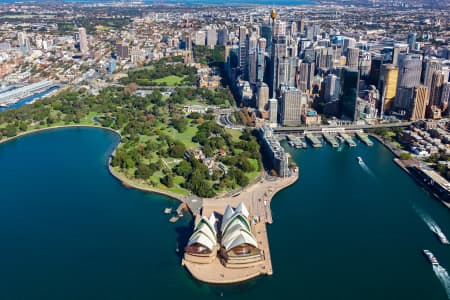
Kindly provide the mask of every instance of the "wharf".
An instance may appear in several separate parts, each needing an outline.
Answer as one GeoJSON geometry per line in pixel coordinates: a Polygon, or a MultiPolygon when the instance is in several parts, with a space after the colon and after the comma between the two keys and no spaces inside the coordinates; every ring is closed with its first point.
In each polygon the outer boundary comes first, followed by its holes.
{"type": "Polygon", "coordinates": [[[347,144],[351,147],[355,147],[356,145],[356,144],[350,135],[349,135],[345,133],[340,133],[341,136],[347,144]]]}
{"type": "Polygon", "coordinates": [[[333,135],[327,133],[323,133],[323,136],[326,141],[333,147],[335,147],[333,148],[339,147],[339,143],[338,142],[333,135]]]}
{"type": "Polygon", "coordinates": [[[323,146],[322,142],[314,135],[310,133],[307,133],[306,135],[306,139],[311,143],[314,148],[318,148],[323,146]]]}
{"type": "MultiPolygon", "coordinates": [[[[290,177],[283,178],[275,177],[268,177],[245,189],[237,195],[221,198],[203,199],[202,215],[208,217],[213,213],[223,215],[227,206],[237,207],[239,203],[243,202],[247,208],[252,219],[257,221],[251,224],[252,229],[263,255],[263,260],[258,264],[242,268],[229,268],[223,265],[218,257],[214,259],[211,263],[205,264],[191,262],[183,259],[182,264],[191,273],[193,277],[200,281],[213,284],[228,284],[242,282],[263,275],[272,275],[273,273],[266,223],[271,224],[273,221],[270,206],[271,201],[274,195],[281,190],[295,183],[298,179],[298,170],[290,177]]],[[[198,220],[200,216],[195,217],[198,220]]]]}
{"type": "Polygon", "coordinates": [[[365,133],[361,132],[356,132],[356,136],[365,144],[368,146],[373,146],[373,143],[365,133]]]}
{"type": "Polygon", "coordinates": [[[298,149],[307,148],[307,144],[299,137],[290,137],[288,142],[289,146],[293,147],[298,149]]]}

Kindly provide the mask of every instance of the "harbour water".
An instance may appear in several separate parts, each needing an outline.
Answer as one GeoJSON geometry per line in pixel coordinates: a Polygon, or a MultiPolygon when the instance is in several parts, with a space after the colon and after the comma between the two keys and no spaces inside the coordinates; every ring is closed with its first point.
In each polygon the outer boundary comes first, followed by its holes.
{"type": "Polygon", "coordinates": [[[60,87],[55,86],[46,90],[27,97],[21,99],[17,102],[8,106],[9,107],[0,107],[0,112],[7,111],[5,110],[15,109],[25,105],[30,104],[39,99],[46,96],[53,92],[57,91],[60,87]]]}
{"type": "Polygon", "coordinates": [[[273,299],[286,296],[297,299],[374,299],[448,299],[444,286],[450,278],[441,270],[434,270],[422,254],[421,249],[430,249],[444,268],[450,269],[450,246],[442,245],[421,217],[429,215],[445,234],[450,235],[449,211],[420,187],[392,162],[392,154],[374,140],[374,147],[367,147],[357,140],[357,147],[344,146],[341,150],[325,145],[319,149],[296,150],[287,147],[300,167],[300,181],[276,195],[272,202],[274,224],[268,226],[274,275],[233,286],[212,286],[196,282],[180,265],[180,254],[175,251],[177,246],[182,247],[192,229],[192,221],[188,215],[173,225],[163,211],[167,207],[177,207],[177,202],[163,197],[125,188],[107,172],[107,158],[120,139],[113,133],[98,129],[72,128],[48,131],[26,136],[0,145],[0,299],[273,299]],[[367,169],[358,164],[356,156],[362,156],[367,169]]]}

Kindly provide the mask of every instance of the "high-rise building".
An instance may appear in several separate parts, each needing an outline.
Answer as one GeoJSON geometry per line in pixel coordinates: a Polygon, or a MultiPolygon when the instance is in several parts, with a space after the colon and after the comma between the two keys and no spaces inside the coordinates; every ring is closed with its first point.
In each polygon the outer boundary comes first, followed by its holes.
{"type": "Polygon", "coordinates": [[[399,82],[400,86],[407,87],[414,87],[419,85],[421,76],[422,64],[422,56],[414,54],[400,54],[398,63],[399,71],[399,82]]]}
{"type": "Polygon", "coordinates": [[[218,29],[217,32],[217,43],[218,45],[223,46],[227,45],[228,41],[228,29],[226,28],[222,28],[224,29],[218,29]]]}
{"type": "Polygon", "coordinates": [[[323,84],[324,86],[324,90],[323,94],[325,102],[329,102],[334,101],[339,99],[340,83],[340,78],[337,76],[333,74],[329,74],[324,80],[323,84]]]}
{"type": "Polygon", "coordinates": [[[256,79],[258,82],[262,82],[264,79],[265,70],[266,66],[266,58],[264,53],[263,50],[258,50],[257,57],[257,62],[256,79]]]}
{"type": "Polygon", "coordinates": [[[450,97],[450,82],[445,82],[442,87],[441,104],[442,110],[445,114],[446,117],[450,117],[450,109],[449,105],[450,97]]]}
{"type": "Polygon", "coordinates": [[[349,38],[347,37],[343,39],[343,53],[346,54],[348,48],[354,48],[356,44],[356,40],[353,38],[349,38]]]}
{"type": "Polygon", "coordinates": [[[275,124],[277,124],[278,110],[278,100],[273,98],[271,99],[269,99],[269,119],[270,123],[275,124]]]}
{"type": "Polygon", "coordinates": [[[257,88],[257,107],[259,112],[262,112],[267,110],[268,109],[269,99],[269,88],[267,84],[263,82],[259,82],[257,88]]]}
{"type": "Polygon", "coordinates": [[[286,36],[286,24],[285,22],[280,20],[276,20],[274,23],[273,28],[273,35],[274,37],[279,36],[286,36]]]}
{"type": "Polygon", "coordinates": [[[117,44],[116,42],[116,56],[122,59],[127,59],[129,56],[129,50],[128,45],[122,42],[118,42],[117,44]]]}
{"type": "Polygon", "coordinates": [[[423,60],[423,65],[422,63],[423,68],[421,78],[422,83],[430,89],[431,89],[431,84],[433,73],[441,69],[442,64],[440,60],[435,58],[430,58],[428,57],[423,60]]]}
{"type": "Polygon", "coordinates": [[[301,34],[303,34],[305,30],[305,23],[304,19],[302,19],[299,21],[298,28],[298,32],[301,34]]]}
{"type": "Polygon", "coordinates": [[[304,92],[311,94],[312,92],[314,76],[315,64],[314,62],[306,60],[302,60],[304,61],[300,62],[297,68],[297,88],[304,92]]]}
{"type": "Polygon", "coordinates": [[[217,31],[214,29],[208,29],[207,32],[206,40],[208,48],[212,49],[216,46],[218,38],[217,35],[217,31]]]}
{"type": "Polygon", "coordinates": [[[369,78],[369,84],[372,85],[378,86],[380,78],[381,70],[381,66],[384,62],[384,61],[383,57],[379,56],[376,56],[372,58],[370,71],[369,78]]]}
{"type": "Polygon", "coordinates": [[[17,33],[17,37],[19,46],[22,47],[25,45],[25,40],[27,37],[27,36],[26,32],[21,31],[17,33]]]}
{"type": "Polygon", "coordinates": [[[272,27],[269,25],[265,24],[260,26],[260,37],[266,39],[266,48],[263,50],[270,52],[272,49],[272,27]]]}
{"type": "Polygon", "coordinates": [[[340,101],[341,114],[352,121],[355,121],[359,118],[357,110],[358,93],[359,75],[358,70],[352,69],[346,67],[342,69],[341,78],[340,101]]]}
{"type": "Polygon", "coordinates": [[[428,89],[425,85],[421,85],[415,88],[414,87],[414,92],[411,110],[410,115],[410,119],[411,121],[420,120],[425,118],[426,109],[428,100],[428,89]]]}
{"type": "Polygon", "coordinates": [[[241,70],[245,71],[246,69],[246,65],[248,53],[248,42],[247,37],[248,29],[244,26],[240,26],[239,31],[239,66],[241,70]]]}
{"type": "Polygon", "coordinates": [[[349,48],[347,49],[346,62],[346,66],[347,66],[351,69],[358,69],[359,61],[359,54],[360,50],[357,48],[349,48]]]}
{"type": "Polygon", "coordinates": [[[258,48],[260,51],[265,52],[267,47],[267,40],[264,38],[259,38],[258,41],[258,48]]]}
{"type": "Polygon", "coordinates": [[[205,46],[206,44],[206,32],[202,30],[195,32],[195,45],[198,46],[205,46]]]}
{"type": "Polygon", "coordinates": [[[78,30],[79,34],[79,39],[80,51],[83,53],[89,52],[87,51],[89,50],[87,38],[86,29],[82,27],[81,26],[78,30]]]}
{"type": "Polygon", "coordinates": [[[435,71],[432,76],[431,87],[430,89],[429,106],[435,105],[433,106],[441,107],[442,86],[443,86],[445,78],[445,73],[442,71],[435,71]]]}
{"type": "Polygon", "coordinates": [[[408,46],[410,50],[414,50],[416,47],[416,43],[417,35],[414,31],[414,33],[409,33],[407,38],[408,46]]]}
{"type": "Polygon", "coordinates": [[[270,79],[271,87],[271,92],[272,98],[274,98],[280,86],[280,80],[279,76],[285,74],[284,72],[285,64],[283,64],[287,54],[286,49],[286,36],[278,35],[279,36],[274,36],[272,45],[271,58],[271,70],[270,74],[271,80],[270,79]],[[280,62],[282,64],[280,67],[280,62]]]}
{"type": "Polygon", "coordinates": [[[304,109],[308,102],[308,95],[295,88],[283,88],[282,93],[279,112],[280,116],[280,123],[284,126],[298,126],[301,122],[301,116],[304,109]]]}
{"type": "Polygon", "coordinates": [[[370,53],[368,52],[360,52],[359,57],[359,69],[361,78],[365,79],[368,78],[368,77],[370,73],[371,62],[372,58],[370,53]]]}
{"type": "Polygon", "coordinates": [[[378,88],[381,94],[381,102],[380,113],[383,114],[393,108],[393,102],[396,96],[398,73],[398,67],[393,64],[383,64],[381,68],[379,84],[378,88]]]}

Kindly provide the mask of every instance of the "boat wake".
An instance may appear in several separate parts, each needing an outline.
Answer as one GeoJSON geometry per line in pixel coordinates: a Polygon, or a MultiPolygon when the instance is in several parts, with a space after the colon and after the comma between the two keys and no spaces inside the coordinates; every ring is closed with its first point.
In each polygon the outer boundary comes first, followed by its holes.
{"type": "Polygon", "coordinates": [[[433,270],[436,276],[439,280],[444,288],[447,294],[447,296],[450,300],[450,277],[447,272],[446,269],[439,265],[433,265],[433,270]]]}
{"type": "Polygon", "coordinates": [[[360,161],[362,162],[359,162],[359,164],[363,170],[371,176],[375,178],[376,178],[375,174],[372,172],[370,168],[366,165],[364,161],[360,161]]]}
{"type": "Polygon", "coordinates": [[[447,244],[449,243],[446,237],[437,223],[433,220],[431,216],[429,215],[424,211],[420,209],[415,206],[413,206],[415,210],[431,231],[438,237],[443,244],[447,244]]]}

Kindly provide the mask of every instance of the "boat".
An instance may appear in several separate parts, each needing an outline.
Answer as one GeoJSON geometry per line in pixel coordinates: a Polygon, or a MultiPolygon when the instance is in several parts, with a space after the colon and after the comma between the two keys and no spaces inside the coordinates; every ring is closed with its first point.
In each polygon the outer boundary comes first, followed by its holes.
{"type": "Polygon", "coordinates": [[[432,231],[437,235],[442,244],[449,244],[449,242],[445,235],[440,228],[436,225],[432,225],[433,229],[432,231]]]}
{"type": "Polygon", "coordinates": [[[364,163],[363,159],[359,156],[357,158],[359,164],[363,164],[364,163]]]}
{"type": "Polygon", "coordinates": [[[431,251],[427,250],[422,250],[422,251],[432,265],[438,266],[439,264],[435,256],[433,255],[431,251]]]}

